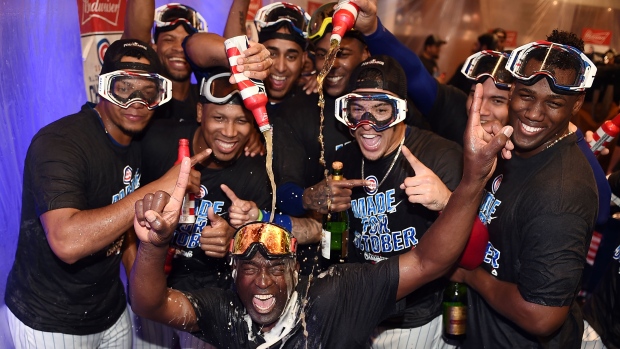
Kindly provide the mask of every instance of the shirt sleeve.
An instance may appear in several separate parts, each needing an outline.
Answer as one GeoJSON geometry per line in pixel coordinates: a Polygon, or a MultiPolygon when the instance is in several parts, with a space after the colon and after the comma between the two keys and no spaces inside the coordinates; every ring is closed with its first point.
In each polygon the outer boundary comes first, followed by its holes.
{"type": "Polygon", "coordinates": [[[365,37],[366,43],[372,55],[384,54],[391,56],[396,59],[405,71],[407,78],[407,83],[408,95],[422,114],[427,115],[431,110],[436,98],[438,82],[428,72],[416,54],[403,44],[388,30],[384,27],[378,18],[378,28],[374,33],[365,37]]]}
{"type": "Polygon", "coordinates": [[[82,210],[87,208],[86,181],[89,177],[87,161],[80,151],[80,147],[61,135],[47,133],[35,138],[30,147],[27,161],[32,177],[32,191],[37,194],[32,196],[36,201],[36,213],[40,215],[50,210],[65,208],[74,208],[82,210]]]}

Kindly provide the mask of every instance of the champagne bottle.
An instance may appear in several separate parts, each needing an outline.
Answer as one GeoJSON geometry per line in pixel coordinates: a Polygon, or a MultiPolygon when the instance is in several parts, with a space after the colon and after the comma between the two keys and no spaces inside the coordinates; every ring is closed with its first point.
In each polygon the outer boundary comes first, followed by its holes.
{"type": "MultiPolygon", "coordinates": [[[[348,232],[349,224],[347,210],[340,212],[331,212],[323,217],[323,227],[322,254],[324,258],[328,259],[333,263],[345,263],[348,256],[348,232]]],[[[336,160],[332,165],[333,172],[332,175],[332,181],[343,180],[342,172],[343,164],[336,160]]]]}
{"type": "Polygon", "coordinates": [[[467,287],[464,283],[450,282],[443,292],[443,301],[442,305],[443,309],[443,330],[444,336],[448,343],[451,344],[457,343],[465,339],[466,333],[467,311],[467,287]]]}

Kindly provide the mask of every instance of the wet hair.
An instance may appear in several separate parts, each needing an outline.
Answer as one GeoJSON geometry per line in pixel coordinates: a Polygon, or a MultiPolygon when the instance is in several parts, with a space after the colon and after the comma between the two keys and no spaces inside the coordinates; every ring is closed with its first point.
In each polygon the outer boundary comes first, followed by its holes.
{"type": "Polygon", "coordinates": [[[575,34],[571,32],[563,31],[556,29],[551,32],[551,34],[547,36],[547,41],[560,44],[567,45],[571,46],[576,48],[582,52],[584,51],[584,41],[575,34]]]}

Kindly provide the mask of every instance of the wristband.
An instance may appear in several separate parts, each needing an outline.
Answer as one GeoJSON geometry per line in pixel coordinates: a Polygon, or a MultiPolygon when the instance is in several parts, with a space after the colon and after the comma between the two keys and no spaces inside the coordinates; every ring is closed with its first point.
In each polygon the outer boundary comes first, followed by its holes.
{"type": "MultiPolygon", "coordinates": [[[[274,217],[273,223],[279,225],[284,228],[289,232],[292,232],[292,221],[290,217],[291,216],[279,214],[276,213],[274,217]]],[[[260,219],[260,221],[265,222],[269,222],[271,215],[272,214],[266,211],[260,210],[262,215],[262,219],[260,219]]],[[[259,217],[261,216],[260,214],[259,217]]]]}
{"type": "Polygon", "coordinates": [[[259,210],[258,216],[256,220],[259,221],[263,221],[263,211],[261,210],[259,210]]]}

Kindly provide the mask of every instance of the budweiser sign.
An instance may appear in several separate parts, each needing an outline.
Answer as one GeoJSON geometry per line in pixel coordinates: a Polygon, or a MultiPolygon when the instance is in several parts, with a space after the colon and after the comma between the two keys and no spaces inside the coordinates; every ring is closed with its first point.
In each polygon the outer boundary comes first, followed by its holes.
{"type": "Polygon", "coordinates": [[[81,19],[80,23],[83,27],[88,22],[94,19],[99,19],[114,27],[119,27],[119,22],[120,14],[125,12],[123,8],[121,12],[121,4],[122,0],[83,0],[77,4],[81,6],[80,12],[81,14],[81,19]]]}
{"type": "Polygon", "coordinates": [[[594,29],[590,28],[584,28],[582,32],[582,39],[585,43],[597,45],[606,45],[606,46],[610,45],[612,31],[594,29]]]}

